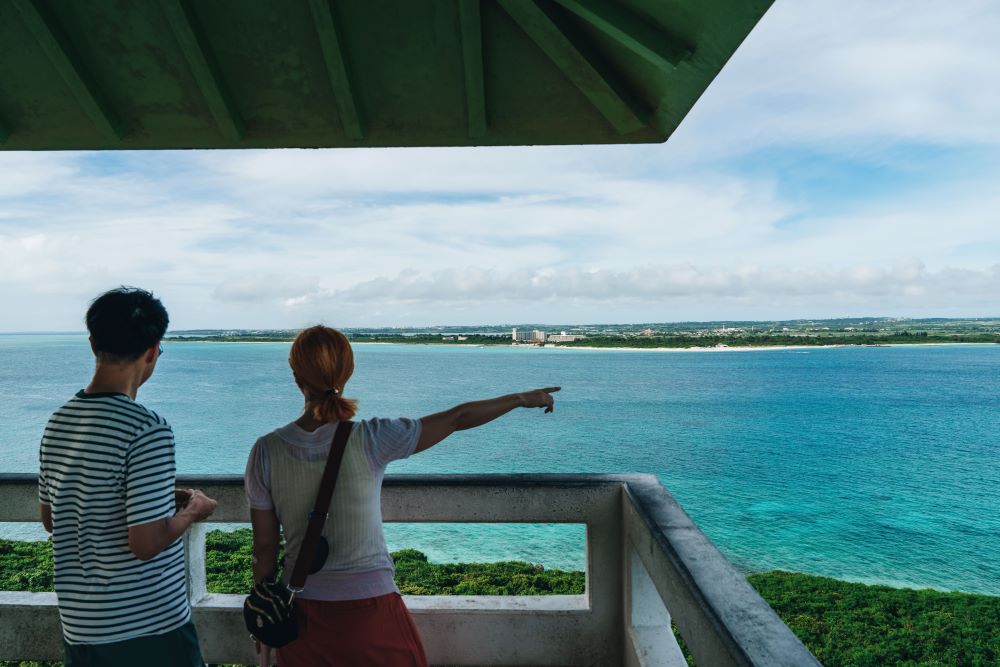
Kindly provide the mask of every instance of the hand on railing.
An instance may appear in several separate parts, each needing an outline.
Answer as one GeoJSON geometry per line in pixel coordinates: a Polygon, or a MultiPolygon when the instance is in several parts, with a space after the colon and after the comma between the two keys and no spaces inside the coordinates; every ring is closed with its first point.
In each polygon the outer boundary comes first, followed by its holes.
{"type": "Polygon", "coordinates": [[[174,493],[178,512],[187,508],[195,516],[194,521],[197,522],[205,520],[214,512],[218,505],[217,501],[206,496],[201,490],[195,489],[181,489],[177,488],[174,493]]]}
{"type": "Polygon", "coordinates": [[[190,489],[175,488],[174,493],[176,510],[179,511],[185,507],[190,499],[192,490],[190,489]]]}

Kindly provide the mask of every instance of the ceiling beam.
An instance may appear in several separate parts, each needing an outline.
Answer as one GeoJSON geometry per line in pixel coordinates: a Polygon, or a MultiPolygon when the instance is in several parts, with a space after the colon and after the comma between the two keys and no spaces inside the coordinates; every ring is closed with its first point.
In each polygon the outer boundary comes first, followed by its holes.
{"type": "Polygon", "coordinates": [[[226,85],[216,61],[189,5],[185,0],[164,0],[161,5],[176,40],[187,62],[199,89],[222,135],[231,142],[238,142],[243,138],[245,130],[244,122],[226,85]]]}
{"type": "Polygon", "coordinates": [[[480,0],[457,0],[458,2],[464,69],[465,89],[469,136],[475,138],[485,136],[487,128],[487,116],[484,79],[484,68],[482,44],[482,30],[480,10],[480,0]]]}
{"type": "Polygon", "coordinates": [[[333,15],[329,0],[308,0],[317,32],[342,127],[348,138],[357,141],[364,139],[365,129],[359,105],[355,87],[352,83],[345,56],[341,34],[333,15]]]}
{"type": "Polygon", "coordinates": [[[625,89],[622,84],[602,75],[565,33],[539,6],[534,0],[498,0],[505,10],[563,73],[588,99],[592,104],[620,134],[626,134],[643,128],[645,124],[640,113],[629,104],[620,90],[625,89]]]}
{"type": "Polygon", "coordinates": [[[33,0],[10,0],[30,33],[42,49],[53,66],[65,83],[84,112],[100,131],[120,140],[125,135],[124,127],[93,80],[88,75],[80,63],[73,58],[69,43],[65,36],[55,23],[44,17],[33,0]]]}
{"type": "Polygon", "coordinates": [[[561,5],[642,58],[663,69],[672,69],[692,55],[693,47],[676,39],[650,24],[648,20],[633,13],[616,1],[604,0],[555,0],[561,5]]]}

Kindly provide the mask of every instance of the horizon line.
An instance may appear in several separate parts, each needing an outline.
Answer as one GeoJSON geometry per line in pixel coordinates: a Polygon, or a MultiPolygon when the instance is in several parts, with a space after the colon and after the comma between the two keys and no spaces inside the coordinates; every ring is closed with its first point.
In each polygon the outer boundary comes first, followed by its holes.
{"type": "MultiPolygon", "coordinates": [[[[760,324],[848,321],[911,321],[915,322],[938,321],[969,321],[1000,320],[1000,315],[991,316],[936,317],[880,316],[846,316],[819,318],[759,319],[731,319],[618,322],[554,323],[526,322],[516,323],[506,323],[399,325],[343,326],[337,328],[345,330],[377,330],[390,329],[395,330],[449,328],[467,328],[488,327],[492,328],[553,327],[637,326],[695,324],[760,324]]],[[[166,334],[205,331],[299,331],[311,325],[300,327],[249,326],[245,327],[193,327],[181,329],[168,329],[166,334]]],[[[0,335],[84,335],[89,333],[85,330],[0,330],[0,335]]]]}

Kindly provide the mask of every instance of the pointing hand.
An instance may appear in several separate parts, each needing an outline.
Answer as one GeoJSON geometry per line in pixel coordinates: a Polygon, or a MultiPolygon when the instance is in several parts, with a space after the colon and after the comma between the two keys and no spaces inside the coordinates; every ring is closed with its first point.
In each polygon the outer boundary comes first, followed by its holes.
{"type": "Polygon", "coordinates": [[[549,387],[520,393],[522,407],[533,408],[545,408],[544,413],[552,413],[554,409],[554,402],[553,393],[560,391],[561,387],[549,387]]]}

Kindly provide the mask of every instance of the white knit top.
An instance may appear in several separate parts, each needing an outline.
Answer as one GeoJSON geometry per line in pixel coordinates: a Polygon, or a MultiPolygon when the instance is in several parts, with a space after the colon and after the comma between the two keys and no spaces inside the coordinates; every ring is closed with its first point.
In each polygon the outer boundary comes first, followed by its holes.
{"type": "MultiPolygon", "coordinates": [[[[369,598],[397,591],[393,580],[394,568],[386,546],[382,528],[380,494],[386,463],[412,454],[419,436],[420,420],[369,420],[356,424],[347,444],[323,533],[330,547],[330,553],[322,569],[308,577],[300,597],[308,599],[339,600],[369,598]]],[[[247,466],[246,485],[250,507],[257,509],[275,509],[285,540],[284,580],[286,584],[293,570],[317,494],[336,424],[326,424],[313,432],[306,432],[294,423],[261,437],[254,446],[247,466]]]]}

